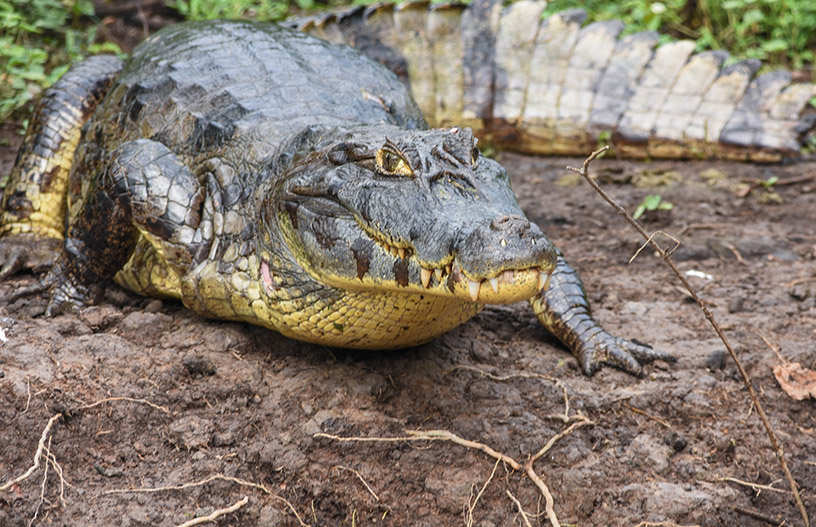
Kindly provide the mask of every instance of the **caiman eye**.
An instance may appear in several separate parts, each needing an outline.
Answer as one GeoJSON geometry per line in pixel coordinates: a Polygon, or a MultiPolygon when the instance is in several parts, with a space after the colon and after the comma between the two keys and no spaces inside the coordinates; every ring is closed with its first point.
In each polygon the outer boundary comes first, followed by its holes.
{"type": "Polygon", "coordinates": [[[397,152],[390,148],[386,147],[377,151],[376,156],[376,163],[378,171],[382,174],[387,175],[392,175],[409,177],[413,175],[413,171],[407,161],[397,152]]]}
{"type": "Polygon", "coordinates": [[[479,151],[477,147],[473,147],[471,154],[471,159],[472,165],[474,165],[475,166],[478,160],[480,155],[479,151]]]}

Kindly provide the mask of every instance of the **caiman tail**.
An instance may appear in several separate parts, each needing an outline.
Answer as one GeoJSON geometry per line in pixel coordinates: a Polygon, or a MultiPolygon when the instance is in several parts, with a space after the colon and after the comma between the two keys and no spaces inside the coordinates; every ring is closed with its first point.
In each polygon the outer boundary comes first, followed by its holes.
{"type": "Polygon", "coordinates": [[[695,44],[686,39],[658,46],[659,34],[650,31],[620,37],[625,25],[619,21],[605,21],[584,25],[586,14],[583,10],[567,10],[542,19],[546,1],[522,0],[503,8],[498,0],[476,0],[469,5],[414,2],[363,7],[292,21],[290,25],[330,41],[347,43],[390,68],[409,85],[418,104],[433,126],[469,125],[501,148],[536,154],[583,155],[597,147],[600,138],[609,136],[621,156],[640,158],[715,158],[772,162],[797,155],[816,125],[816,114],[804,111],[816,91],[814,83],[792,83],[790,72],[776,71],[755,76],[762,63],[754,58],[730,64],[726,51],[693,52],[695,44]]]}

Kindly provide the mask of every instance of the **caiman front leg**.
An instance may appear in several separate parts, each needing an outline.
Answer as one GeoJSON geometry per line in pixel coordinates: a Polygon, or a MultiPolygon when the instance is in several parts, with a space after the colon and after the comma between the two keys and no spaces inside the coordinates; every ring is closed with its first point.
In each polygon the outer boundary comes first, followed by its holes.
{"type": "Polygon", "coordinates": [[[658,359],[669,361],[676,360],[671,355],[611,334],[605,330],[592,318],[590,308],[582,282],[576,271],[567,263],[562,254],[558,251],[557,263],[549,287],[529,300],[540,322],[567,347],[578,360],[584,373],[590,376],[604,365],[610,365],[638,376],[642,374],[642,364],[658,359]]]}
{"type": "Polygon", "coordinates": [[[35,109],[23,144],[20,149],[17,160],[6,182],[0,203],[0,282],[23,268],[40,272],[49,269],[59,253],[64,236],[69,173],[83,126],[122,67],[121,59],[108,55],[93,56],[74,66],[52,86],[47,90],[35,109]]]}
{"type": "Polygon", "coordinates": [[[150,243],[148,250],[156,252],[151,264],[161,266],[163,284],[155,284],[167,294],[173,294],[173,283],[192,261],[195,248],[194,241],[205,191],[188,168],[178,160],[174,153],[161,144],[150,140],[136,140],[122,145],[113,151],[103,173],[97,177],[82,204],[79,214],[69,227],[63,250],[56,264],[44,279],[44,285],[50,289],[51,299],[46,311],[50,315],[78,308],[94,302],[101,286],[127,264],[138,243],[150,243]]]}

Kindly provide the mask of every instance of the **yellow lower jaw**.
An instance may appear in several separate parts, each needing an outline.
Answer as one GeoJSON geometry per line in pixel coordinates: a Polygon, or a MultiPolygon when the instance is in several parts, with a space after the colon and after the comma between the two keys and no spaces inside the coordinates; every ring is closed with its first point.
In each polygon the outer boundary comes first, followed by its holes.
{"type": "Polygon", "coordinates": [[[511,303],[529,299],[548,286],[551,272],[543,272],[538,268],[505,271],[490,280],[486,279],[479,281],[470,280],[454,265],[452,273],[446,273],[440,277],[432,276],[425,284],[413,280],[403,287],[393,281],[379,280],[367,275],[360,279],[356,278],[352,280],[346,278],[328,275],[319,276],[321,282],[336,288],[352,292],[362,292],[393,291],[399,293],[407,293],[448,297],[453,297],[463,301],[484,304],[500,304],[511,303]]]}

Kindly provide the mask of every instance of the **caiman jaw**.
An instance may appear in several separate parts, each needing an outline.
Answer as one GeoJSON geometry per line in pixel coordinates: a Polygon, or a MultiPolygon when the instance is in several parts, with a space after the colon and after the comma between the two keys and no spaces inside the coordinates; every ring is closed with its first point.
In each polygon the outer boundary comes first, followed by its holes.
{"type": "MultiPolygon", "coordinates": [[[[426,266],[418,263],[416,258],[412,258],[416,253],[413,247],[397,246],[384,241],[382,236],[374,235],[370,237],[388,254],[399,259],[411,258],[415,264],[419,264],[419,275],[422,288],[429,291],[447,295],[460,293],[465,290],[473,302],[490,303],[506,303],[526,299],[548,288],[554,267],[550,266],[533,267],[514,269],[504,269],[489,277],[481,278],[468,276],[461,268],[454,255],[450,255],[447,262],[433,266],[426,266]]],[[[370,229],[366,229],[367,234],[372,235],[370,229]]]]}

